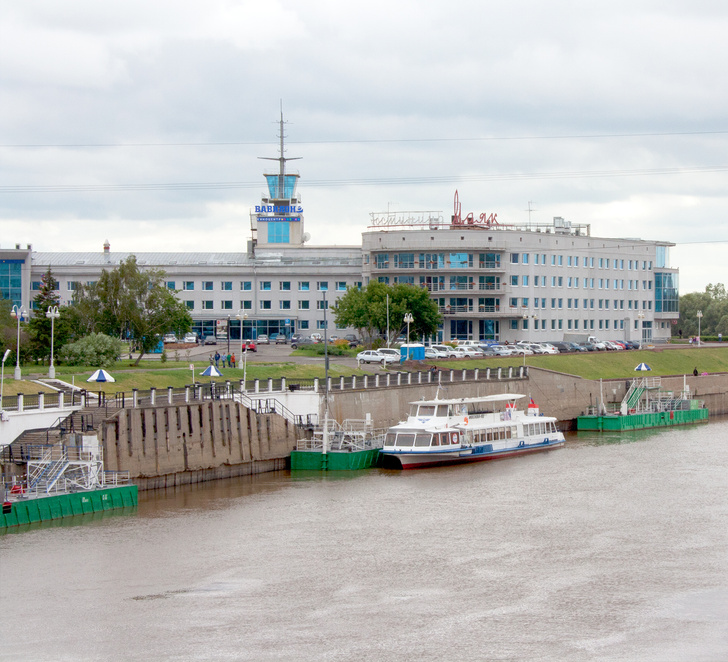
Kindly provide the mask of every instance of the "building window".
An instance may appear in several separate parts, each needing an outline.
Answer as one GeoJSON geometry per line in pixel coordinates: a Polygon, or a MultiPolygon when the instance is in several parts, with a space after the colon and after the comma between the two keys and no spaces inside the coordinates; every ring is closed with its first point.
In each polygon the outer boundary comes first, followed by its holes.
{"type": "Polygon", "coordinates": [[[75,291],[79,289],[80,283],[77,281],[68,281],[67,286],[68,291],[75,291]]]}
{"type": "Polygon", "coordinates": [[[523,276],[522,277],[522,285],[525,287],[527,287],[529,283],[529,276],[525,275],[523,276]]]}
{"type": "Polygon", "coordinates": [[[328,310],[329,305],[328,301],[317,300],[317,309],[320,310],[324,310],[324,309],[328,310]]]}
{"type": "Polygon", "coordinates": [[[232,310],[233,306],[232,304],[233,304],[232,300],[223,300],[221,303],[221,309],[224,310],[232,310]]]}
{"type": "Polygon", "coordinates": [[[299,281],[298,284],[298,290],[301,291],[309,291],[310,287],[309,281],[299,281]]]}
{"type": "Polygon", "coordinates": [[[518,276],[516,275],[511,275],[511,286],[517,287],[518,285],[518,276]]]}
{"type": "Polygon", "coordinates": [[[299,300],[298,303],[298,309],[301,310],[309,310],[310,308],[310,301],[308,300],[299,300]]]}
{"type": "Polygon", "coordinates": [[[40,290],[41,282],[39,281],[33,281],[31,285],[31,289],[34,291],[38,291],[40,290]]]}
{"type": "Polygon", "coordinates": [[[202,301],[202,309],[205,310],[213,310],[214,304],[215,303],[211,300],[204,300],[206,301],[202,301]]]}
{"type": "Polygon", "coordinates": [[[221,290],[224,291],[232,291],[232,281],[221,281],[221,290]]]}
{"type": "MultiPolygon", "coordinates": [[[[339,291],[346,291],[346,281],[337,281],[336,284],[336,290],[339,291]]],[[[414,283],[413,279],[411,283],[414,283]]]]}
{"type": "Polygon", "coordinates": [[[298,324],[299,329],[304,330],[308,330],[309,328],[309,321],[307,320],[300,320],[299,319],[298,324]]]}
{"type": "Polygon", "coordinates": [[[279,308],[282,310],[290,310],[291,308],[291,301],[289,300],[281,300],[279,303],[279,308]]]}
{"type": "Polygon", "coordinates": [[[252,281],[241,281],[241,290],[244,291],[252,291],[252,281]]]}
{"type": "Polygon", "coordinates": [[[389,268],[389,259],[387,253],[384,253],[375,255],[375,261],[374,265],[376,269],[382,269],[389,268]]]}
{"type": "Polygon", "coordinates": [[[252,301],[250,300],[241,300],[240,305],[241,303],[241,309],[246,310],[252,310],[252,301]]]}
{"type": "Polygon", "coordinates": [[[194,301],[191,300],[187,300],[184,302],[187,310],[194,310],[194,301]]]}
{"type": "Polygon", "coordinates": [[[183,290],[186,291],[192,291],[195,289],[194,286],[194,281],[184,281],[183,284],[183,290]]]}
{"type": "Polygon", "coordinates": [[[175,290],[176,289],[175,285],[175,281],[167,281],[166,284],[167,289],[171,290],[175,290]]]}
{"type": "Polygon", "coordinates": [[[321,330],[329,328],[328,327],[328,320],[324,321],[325,320],[317,320],[317,329],[321,330]]]}
{"type": "Polygon", "coordinates": [[[328,281],[318,281],[317,284],[317,290],[320,291],[328,291],[328,281]]]}
{"type": "Polygon", "coordinates": [[[280,281],[279,284],[279,289],[282,291],[290,291],[291,289],[291,282],[289,281],[280,281]]]}
{"type": "Polygon", "coordinates": [[[415,258],[414,253],[403,253],[401,254],[394,254],[393,258],[394,260],[394,268],[411,269],[415,268],[415,258]]]}
{"type": "Polygon", "coordinates": [[[268,230],[268,243],[290,243],[290,231],[288,222],[267,222],[268,230]]]}
{"type": "Polygon", "coordinates": [[[269,300],[261,300],[260,303],[260,309],[263,310],[271,310],[272,308],[272,302],[269,300]]]}
{"type": "Polygon", "coordinates": [[[212,291],[213,289],[213,281],[203,281],[202,284],[202,290],[205,291],[212,291]]]}
{"type": "Polygon", "coordinates": [[[259,287],[261,291],[270,291],[271,289],[271,281],[262,281],[259,283],[259,287]]]}
{"type": "Polygon", "coordinates": [[[511,263],[514,264],[518,264],[519,262],[519,255],[521,254],[516,253],[512,253],[511,256],[511,263]]]}

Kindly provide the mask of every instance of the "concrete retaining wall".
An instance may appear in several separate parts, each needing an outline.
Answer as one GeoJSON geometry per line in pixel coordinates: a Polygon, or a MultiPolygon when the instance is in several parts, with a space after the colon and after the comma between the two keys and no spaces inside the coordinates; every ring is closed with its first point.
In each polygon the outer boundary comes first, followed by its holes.
{"type": "Polygon", "coordinates": [[[153,489],[285,468],[287,458],[295,447],[296,435],[294,427],[283,418],[275,415],[258,414],[231,400],[215,400],[206,402],[122,410],[102,425],[101,436],[106,470],[129,471],[132,479],[141,489],[153,489]]]}

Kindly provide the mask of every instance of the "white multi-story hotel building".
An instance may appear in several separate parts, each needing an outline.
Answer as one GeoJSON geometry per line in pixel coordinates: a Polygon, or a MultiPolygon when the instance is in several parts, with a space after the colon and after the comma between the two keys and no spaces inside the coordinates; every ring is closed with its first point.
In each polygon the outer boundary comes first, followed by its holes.
{"type": "MultiPolygon", "coordinates": [[[[604,339],[667,340],[678,317],[678,270],[669,265],[669,242],[591,237],[590,226],[575,225],[556,217],[552,224],[500,225],[494,215],[462,218],[456,193],[455,212],[446,222],[441,212],[407,212],[374,214],[360,246],[309,246],[298,188],[299,175],[286,172],[281,117],[281,147],[278,172],[266,174],[268,193],[251,212],[251,238],[244,252],[221,253],[113,252],[107,242],[99,252],[34,252],[31,246],[0,249],[0,295],[30,310],[42,276],[49,266],[58,282],[61,304],[69,304],[79,284],[96,281],[104,269],[113,269],[133,253],[141,266],[164,270],[168,286],[187,307],[194,321],[194,330],[203,338],[227,327],[231,339],[247,338],[266,333],[309,334],[324,328],[324,309],[350,288],[365,285],[373,279],[391,284],[407,283],[427,288],[445,319],[436,339],[529,340],[550,340],[593,335],[604,339]]],[[[335,326],[329,313],[327,320],[330,331],[335,326]]],[[[338,329],[340,334],[354,329],[338,329]]]]}

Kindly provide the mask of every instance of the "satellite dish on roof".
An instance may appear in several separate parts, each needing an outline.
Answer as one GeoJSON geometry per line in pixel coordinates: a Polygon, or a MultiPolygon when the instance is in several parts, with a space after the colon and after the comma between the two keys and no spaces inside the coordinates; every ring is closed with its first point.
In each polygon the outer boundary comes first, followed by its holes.
{"type": "Polygon", "coordinates": [[[304,232],[304,234],[302,236],[302,243],[308,242],[311,238],[311,237],[310,233],[306,232],[304,232]]]}

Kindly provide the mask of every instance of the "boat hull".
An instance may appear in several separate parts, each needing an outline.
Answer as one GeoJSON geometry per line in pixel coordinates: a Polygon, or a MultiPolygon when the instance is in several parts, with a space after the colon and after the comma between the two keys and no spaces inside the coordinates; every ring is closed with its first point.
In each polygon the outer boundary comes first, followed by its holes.
{"type": "Polygon", "coordinates": [[[487,461],[539,452],[563,446],[564,439],[555,440],[533,444],[524,444],[503,449],[489,451],[475,447],[471,448],[464,448],[446,452],[407,452],[383,450],[381,454],[387,458],[397,459],[402,469],[411,469],[487,461]]]}

